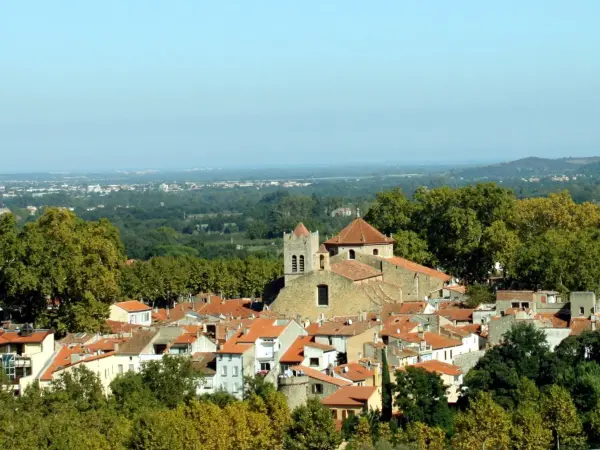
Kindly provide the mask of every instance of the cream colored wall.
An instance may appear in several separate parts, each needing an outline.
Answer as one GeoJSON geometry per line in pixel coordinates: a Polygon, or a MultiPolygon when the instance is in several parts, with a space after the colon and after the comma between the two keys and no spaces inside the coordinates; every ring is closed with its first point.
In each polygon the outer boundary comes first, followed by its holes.
{"type": "Polygon", "coordinates": [[[98,376],[102,386],[106,395],[110,394],[110,388],[109,386],[112,380],[118,375],[116,363],[117,360],[114,355],[110,355],[103,358],[96,359],[89,361],[84,360],[72,366],[69,366],[61,370],[55,371],[53,374],[53,379],[59,378],[62,374],[70,372],[79,367],[85,367],[98,376]]]}
{"type": "Polygon", "coordinates": [[[358,361],[364,354],[364,344],[368,342],[374,342],[374,334],[381,332],[381,326],[375,326],[358,335],[350,336],[347,339],[346,347],[347,351],[347,360],[350,362],[354,361],[358,361]]]}
{"type": "Polygon", "coordinates": [[[121,322],[128,323],[128,312],[119,307],[114,304],[110,306],[110,310],[109,319],[115,321],[121,322]]]}

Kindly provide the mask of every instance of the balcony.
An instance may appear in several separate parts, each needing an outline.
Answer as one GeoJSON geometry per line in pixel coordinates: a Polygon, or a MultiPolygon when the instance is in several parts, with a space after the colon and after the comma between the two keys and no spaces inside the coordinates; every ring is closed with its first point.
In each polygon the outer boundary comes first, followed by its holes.
{"type": "Polygon", "coordinates": [[[24,377],[32,375],[32,368],[31,358],[22,356],[15,353],[5,353],[0,355],[1,357],[1,367],[11,381],[17,380],[24,377]]]}

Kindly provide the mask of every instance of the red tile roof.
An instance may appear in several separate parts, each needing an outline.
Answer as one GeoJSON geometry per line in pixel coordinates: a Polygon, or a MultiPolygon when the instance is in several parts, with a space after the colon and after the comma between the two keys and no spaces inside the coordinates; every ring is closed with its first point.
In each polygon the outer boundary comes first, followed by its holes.
{"type": "Polygon", "coordinates": [[[217,353],[228,353],[239,354],[243,353],[253,346],[256,340],[260,338],[278,338],[285,329],[287,325],[276,325],[277,320],[270,318],[258,318],[252,320],[247,326],[240,329],[228,340],[225,343],[217,353]]]}
{"type": "Polygon", "coordinates": [[[397,312],[399,314],[412,314],[423,313],[428,305],[428,302],[404,302],[400,307],[397,312]]]}
{"type": "Polygon", "coordinates": [[[377,387],[373,386],[346,386],[341,388],[321,401],[323,404],[329,406],[365,406],[369,400],[377,390],[377,387]]]}
{"type": "Polygon", "coordinates": [[[383,274],[381,272],[368,265],[355,260],[344,260],[331,264],[331,271],[353,281],[358,281],[379,276],[383,274]]]}
{"type": "Polygon", "coordinates": [[[281,358],[280,362],[285,363],[297,363],[299,364],[303,362],[305,358],[304,353],[304,348],[307,347],[317,348],[326,351],[331,351],[335,350],[335,347],[329,345],[314,343],[315,336],[298,336],[281,358]]]}
{"type": "Polygon", "coordinates": [[[299,222],[292,233],[298,237],[303,237],[311,235],[309,231],[302,222],[299,222]]]}
{"type": "Polygon", "coordinates": [[[440,361],[436,360],[429,360],[409,366],[410,367],[421,368],[429,372],[433,372],[447,375],[452,376],[457,376],[462,374],[460,367],[440,361]]]}
{"type": "Polygon", "coordinates": [[[116,346],[126,342],[128,338],[103,338],[91,344],[85,346],[85,348],[92,352],[103,351],[103,352],[114,351],[116,346]]]}
{"type": "Polygon", "coordinates": [[[296,371],[301,371],[305,373],[309,377],[338,386],[348,386],[353,383],[350,381],[344,380],[330,376],[315,369],[308,367],[297,365],[298,366],[293,366],[289,369],[296,371]]]}
{"type": "Polygon", "coordinates": [[[374,372],[355,362],[350,362],[350,363],[334,367],[334,372],[339,376],[354,382],[366,380],[374,375],[374,372]]]}
{"type": "Polygon", "coordinates": [[[400,267],[410,271],[424,274],[441,280],[447,282],[451,280],[450,276],[442,272],[435,269],[424,266],[404,258],[395,256],[391,258],[385,258],[384,260],[398,267],[400,267]]]}
{"type": "Polygon", "coordinates": [[[431,345],[433,349],[439,349],[443,348],[454,347],[462,345],[462,340],[453,339],[436,333],[426,332],[424,334],[424,339],[428,345],[431,345]]]}
{"type": "Polygon", "coordinates": [[[321,324],[316,322],[309,325],[306,329],[309,335],[322,336],[352,336],[360,334],[378,325],[378,322],[364,321],[354,321],[350,324],[347,322],[328,321],[321,324]]]}
{"type": "Polygon", "coordinates": [[[118,321],[106,320],[105,322],[111,333],[112,334],[130,333],[141,328],[141,325],[130,324],[118,321]]]}
{"type": "Polygon", "coordinates": [[[473,309],[459,308],[454,309],[450,308],[448,309],[440,309],[437,313],[441,316],[449,320],[454,321],[466,322],[467,321],[472,321],[473,309]]]}
{"type": "Polygon", "coordinates": [[[460,285],[454,285],[450,286],[446,286],[445,290],[446,289],[455,292],[463,294],[467,293],[466,292],[466,286],[460,285]]]}
{"type": "Polygon", "coordinates": [[[0,344],[13,343],[28,343],[33,344],[38,343],[42,343],[47,336],[53,334],[53,332],[49,330],[34,330],[30,335],[26,336],[22,336],[19,331],[9,331],[0,329],[0,344]]]}
{"type": "Polygon", "coordinates": [[[325,242],[324,245],[364,245],[385,244],[389,244],[393,243],[393,239],[384,235],[361,218],[356,218],[335,236],[325,242]]]}
{"type": "Polygon", "coordinates": [[[145,311],[149,311],[152,309],[151,306],[145,304],[139,301],[135,300],[130,300],[128,301],[118,302],[114,304],[114,305],[119,307],[124,310],[130,313],[145,311]]]}
{"type": "Polygon", "coordinates": [[[581,335],[584,331],[591,330],[591,320],[587,318],[572,318],[569,327],[571,331],[570,335],[575,336],[581,335]]]}

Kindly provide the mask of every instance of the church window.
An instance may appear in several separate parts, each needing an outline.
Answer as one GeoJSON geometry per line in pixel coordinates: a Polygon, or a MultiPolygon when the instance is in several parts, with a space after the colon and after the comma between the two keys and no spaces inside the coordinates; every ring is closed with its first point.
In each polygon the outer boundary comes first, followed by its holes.
{"type": "Polygon", "coordinates": [[[297,257],[298,256],[294,255],[292,257],[292,272],[297,272],[298,267],[297,266],[297,257]]]}
{"type": "Polygon", "coordinates": [[[322,271],[325,267],[325,257],[324,255],[320,255],[320,268],[322,271]]]}
{"type": "Polygon", "coordinates": [[[300,255],[299,260],[299,270],[300,272],[304,272],[305,268],[304,263],[304,256],[302,255],[300,255]]]}
{"type": "Polygon", "coordinates": [[[328,291],[328,286],[326,285],[318,285],[317,288],[317,302],[318,306],[328,306],[329,304],[328,291]]]}
{"type": "Polygon", "coordinates": [[[374,256],[378,256],[379,252],[378,249],[373,249],[373,254],[374,256]]]}
{"type": "Polygon", "coordinates": [[[355,252],[352,248],[350,251],[349,249],[349,259],[354,260],[355,258],[355,252]]]}

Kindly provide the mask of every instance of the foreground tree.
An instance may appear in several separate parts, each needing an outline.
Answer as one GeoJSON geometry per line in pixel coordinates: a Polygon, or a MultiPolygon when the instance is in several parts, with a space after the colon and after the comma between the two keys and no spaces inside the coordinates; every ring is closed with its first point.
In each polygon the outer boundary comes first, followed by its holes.
{"type": "Polygon", "coordinates": [[[396,371],[395,395],[395,403],[401,412],[405,423],[420,422],[430,426],[437,426],[448,430],[452,423],[452,413],[448,406],[446,394],[446,387],[438,374],[428,372],[421,368],[416,368],[408,366],[404,371],[396,371]]]}
{"type": "Polygon", "coordinates": [[[292,414],[292,423],[287,434],[285,444],[285,449],[290,450],[332,450],[337,449],[341,441],[341,436],[336,430],[330,411],[321,404],[318,399],[308,399],[306,406],[301,406],[295,409],[292,414]]]}
{"type": "Polygon", "coordinates": [[[577,410],[571,397],[566,389],[557,385],[553,385],[541,399],[540,406],[543,418],[546,424],[552,431],[555,444],[561,448],[574,449],[578,449],[585,448],[586,441],[582,431],[582,424],[577,414],[577,410]]]}
{"type": "Polygon", "coordinates": [[[455,434],[452,440],[455,450],[469,450],[483,448],[487,450],[508,450],[510,447],[510,438],[509,434],[511,426],[510,419],[502,407],[495,403],[490,395],[486,393],[480,393],[477,397],[472,400],[468,409],[464,412],[459,412],[455,418],[455,434]]]}

